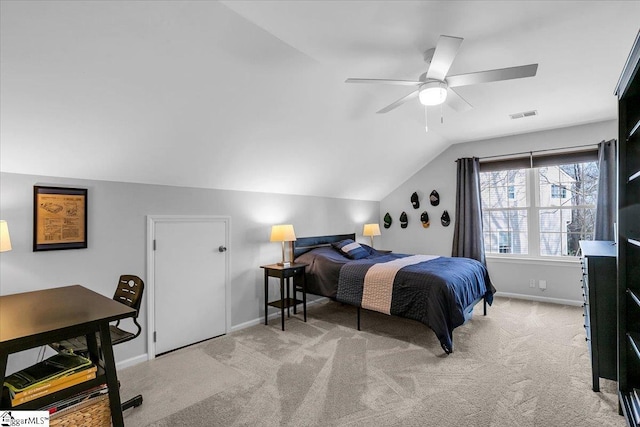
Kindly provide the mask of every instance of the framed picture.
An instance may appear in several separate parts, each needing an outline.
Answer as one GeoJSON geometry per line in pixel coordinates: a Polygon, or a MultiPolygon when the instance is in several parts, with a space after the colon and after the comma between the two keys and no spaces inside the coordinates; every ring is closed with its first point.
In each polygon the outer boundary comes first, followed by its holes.
{"type": "Polygon", "coordinates": [[[87,189],[40,186],[34,186],[34,216],[33,251],[72,249],[87,248],[87,189]]]}

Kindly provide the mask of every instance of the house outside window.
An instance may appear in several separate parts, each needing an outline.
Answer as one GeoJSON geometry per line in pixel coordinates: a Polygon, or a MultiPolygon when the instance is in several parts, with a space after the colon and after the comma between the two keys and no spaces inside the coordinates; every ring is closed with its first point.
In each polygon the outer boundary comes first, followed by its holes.
{"type": "Polygon", "coordinates": [[[511,251],[511,241],[510,232],[506,231],[500,231],[498,232],[499,244],[499,253],[510,253],[511,251]]]}
{"type": "Polygon", "coordinates": [[[551,187],[551,197],[554,198],[566,198],[566,187],[560,185],[552,184],[551,187]]]}
{"type": "Polygon", "coordinates": [[[485,248],[486,253],[528,254],[528,219],[530,214],[528,209],[530,204],[527,188],[527,170],[505,170],[480,173],[482,209],[483,213],[483,229],[485,248]]]}
{"type": "Polygon", "coordinates": [[[592,240],[595,224],[595,207],[597,198],[598,178],[599,171],[597,161],[588,161],[527,168],[500,170],[492,170],[480,173],[484,242],[486,254],[497,254],[506,256],[551,257],[576,256],[579,247],[578,240],[592,240]]]}

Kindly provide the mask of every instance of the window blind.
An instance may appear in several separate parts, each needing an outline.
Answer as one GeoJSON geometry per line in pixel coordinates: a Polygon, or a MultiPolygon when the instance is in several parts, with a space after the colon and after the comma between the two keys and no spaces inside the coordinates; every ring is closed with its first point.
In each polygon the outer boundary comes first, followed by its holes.
{"type": "Polygon", "coordinates": [[[550,154],[541,152],[535,152],[518,155],[504,159],[488,160],[480,160],[480,172],[484,172],[504,170],[535,168],[538,167],[597,161],[598,159],[598,150],[595,148],[584,150],[574,151],[550,154]]]}

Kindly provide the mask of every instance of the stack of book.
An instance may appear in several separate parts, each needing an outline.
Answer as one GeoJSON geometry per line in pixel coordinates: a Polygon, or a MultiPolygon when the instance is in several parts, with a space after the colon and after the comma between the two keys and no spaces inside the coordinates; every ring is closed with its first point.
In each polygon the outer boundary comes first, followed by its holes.
{"type": "Polygon", "coordinates": [[[61,400],[43,407],[39,410],[46,410],[51,414],[58,413],[62,411],[72,411],[83,404],[91,401],[97,398],[108,394],[108,389],[105,383],[87,390],[81,392],[66,399],[61,400]]]}
{"type": "Polygon", "coordinates": [[[632,392],[630,394],[630,398],[631,408],[633,412],[635,420],[635,426],[640,426],[640,389],[634,388],[632,392]]]}
{"type": "Polygon", "coordinates": [[[60,353],[6,377],[3,386],[7,388],[12,407],[19,405],[55,392],[92,379],[96,377],[97,368],[89,359],[72,353],[60,353]]]}

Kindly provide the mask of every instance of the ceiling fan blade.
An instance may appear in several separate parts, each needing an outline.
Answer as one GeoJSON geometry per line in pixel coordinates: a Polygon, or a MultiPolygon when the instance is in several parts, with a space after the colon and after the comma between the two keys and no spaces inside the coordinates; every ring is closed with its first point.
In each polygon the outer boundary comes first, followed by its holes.
{"type": "Polygon", "coordinates": [[[413,86],[418,85],[424,83],[419,81],[400,80],[388,79],[376,79],[354,78],[349,78],[345,80],[345,83],[368,83],[381,84],[400,85],[413,86]]]}
{"type": "Polygon", "coordinates": [[[446,100],[446,104],[450,107],[457,112],[463,112],[471,110],[473,106],[455,91],[449,87],[448,94],[446,100]]]}
{"type": "Polygon", "coordinates": [[[380,113],[385,113],[394,109],[406,102],[413,99],[417,98],[419,93],[419,90],[415,90],[404,97],[398,100],[384,108],[376,112],[379,114],[380,113]]]}
{"type": "Polygon", "coordinates": [[[530,64],[528,65],[505,68],[451,76],[447,76],[446,80],[449,87],[456,87],[477,84],[497,81],[531,77],[536,75],[538,64],[530,64]]]}
{"type": "Polygon", "coordinates": [[[454,60],[458,50],[463,40],[462,38],[441,35],[438,40],[426,77],[429,79],[434,79],[444,81],[447,74],[454,60]]]}

